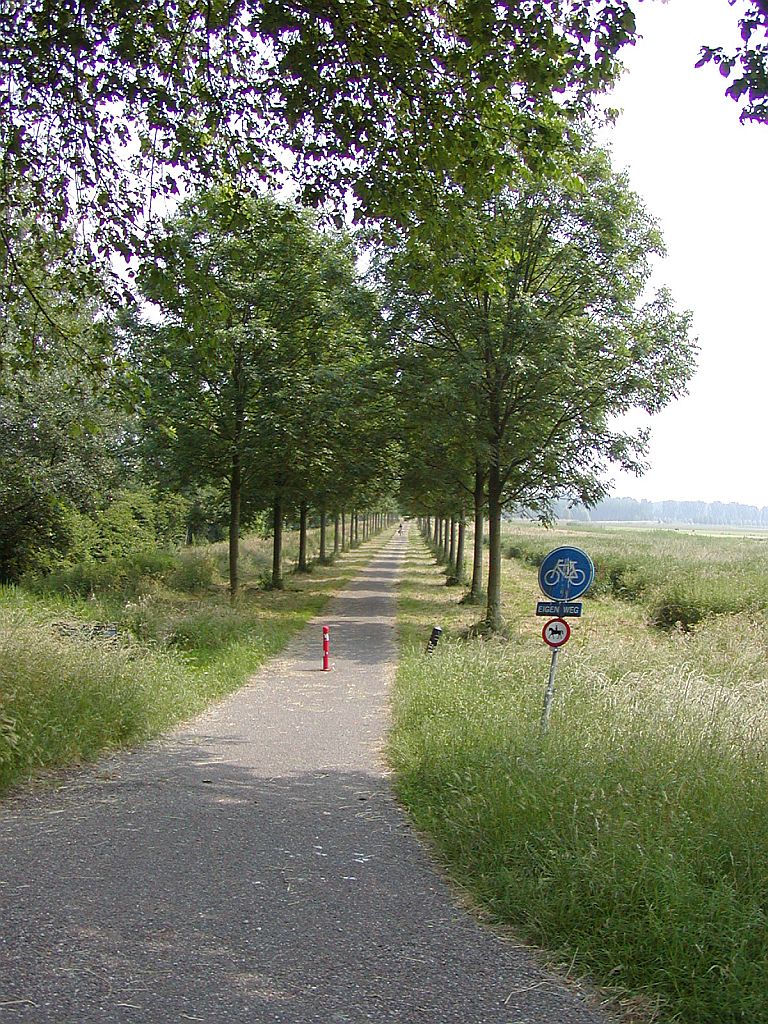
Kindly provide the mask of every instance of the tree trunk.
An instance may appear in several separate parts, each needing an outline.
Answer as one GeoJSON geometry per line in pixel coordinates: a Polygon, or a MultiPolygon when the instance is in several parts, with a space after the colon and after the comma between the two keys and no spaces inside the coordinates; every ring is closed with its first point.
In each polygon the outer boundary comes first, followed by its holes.
{"type": "Polygon", "coordinates": [[[341,515],[342,541],[342,546],[341,548],[342,552],[347,551],[347,535],[346,512],[342,511],[341,515]]]}
{"type": "Polygon", "coordinates": [[[242,474],[241,454],[245,424],[245,385],[243,371],[243,352],[241,344],[236,343],[233,350],[234,360],[232,371],[232,383],[234,387],[234,433],[232,441],[230,488],[229,541],[229,578],[230,604],[235,605],[239,590],[239,541],[241,514],[242,474]]]}
{"type": "Polygon", "coordinates": [[[501,631],[504,625],[501,602],[501,514],[502,510],[501,497],[502,488],[498,461],[494,458],[489,469],[488,484],[489,563],[486,614],[486,621],[489,629],[494,632],[501,631]]]}
{"type": "Polygon", "coordinates": [[[465,550],[466,519],[462,511],[458,525],[458,530],[457,545],[454,574],[457,580],[462,581],[464,578],[465,572],[464,568],[465,550]]]}
{"type": "Polygon", "coordinates": [[[334,557],[338,556],[340,549],[340,517],[338,513],[334,513],[334,531],[333,554],[334,557]]]}
{"type": "Polygon", "coordinates": [[[474,532],[473,555],[473,569],[471,585],[469,595],[473,600],[479,600],[483,591],[483,536],[484,528],[483,515],[485,475],[478,464],[475,475],[474,502],[474,532]]]}
{"type": "Polygon", "coordinates": [[[234,605],[237,599],[239,588],[238,570],[239,566],[239,540],[241,509],[241,498],[242,476],[239,451],[232,456],[230,484],[229,544],[229,579],[230,603],[234,605]]]}
{"type": "Polygon", "coordinates": [[[448,563],[451,574],[455,573],[456,554],[456,522],[455,518],[451,518],[450,523],[450,539],[448,559],[448,563]]]}
{"type": "Polygon", "coordinates": [[[327,515],[324,509],[320,513],[320,534],[319,557],[319,561],[321,565],[325,565],[328,562],[326,550],[327,538],[327,515]]]}
{"type": "Polygon", "coordinates": [[[282,496],[279,492],[275,494],[273,505],[273,553],[271,585],[275,589],[283,589],[282,560],[283,503],[282,496]]]}
{"type": "Polygon", "coordinates": [[[304,573],[308,573],[307,552],[307,521],[308,507],[306,502],[302,501],[300,504],[300,521],[299,554],[297,572],[304,573]]]}

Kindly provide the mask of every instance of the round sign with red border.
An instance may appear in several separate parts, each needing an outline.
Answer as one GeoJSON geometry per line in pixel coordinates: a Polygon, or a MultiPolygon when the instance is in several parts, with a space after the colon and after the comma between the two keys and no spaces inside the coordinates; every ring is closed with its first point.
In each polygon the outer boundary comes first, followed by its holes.
{"type": "Polygon", "coordinates": [[[545,642],[552,648],[558,648],[564,645],[569,640],[571,633],[570,627],[566,620],[559,618],[554,618],[547,621],[544,625],[542,631],[542,635],[545,642]]]}

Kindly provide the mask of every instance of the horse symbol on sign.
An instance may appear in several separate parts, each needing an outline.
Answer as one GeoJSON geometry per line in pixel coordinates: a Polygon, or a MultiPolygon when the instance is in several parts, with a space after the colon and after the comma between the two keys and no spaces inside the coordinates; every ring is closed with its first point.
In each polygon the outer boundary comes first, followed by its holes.
{"type": "Polygon", "coordinates": [[[571,632],[570,627],[565,620],[558,618],[554,618],[545,623],[542,632],[543,639],[551,647],[556,648],[561,646],[567,642],[570,637],[571,632]]]}

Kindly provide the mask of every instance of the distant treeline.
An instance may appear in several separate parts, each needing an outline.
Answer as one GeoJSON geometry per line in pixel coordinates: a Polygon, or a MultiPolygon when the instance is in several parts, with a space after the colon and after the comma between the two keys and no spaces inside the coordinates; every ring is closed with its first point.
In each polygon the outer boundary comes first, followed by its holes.
{"type": "Polygon", "coordinates": [[[613,497],[603,500],[590,510],[580,505],[571,506],[565,498],[556,504],[555,511],[558,518],[587,522],[638,522],[685,523],[701,525],[719,525],[741,527],[768,527],[768,506],[762,507],[731,502],[678,501],[670,500],[654,502],[626,497],[613,497]]]}

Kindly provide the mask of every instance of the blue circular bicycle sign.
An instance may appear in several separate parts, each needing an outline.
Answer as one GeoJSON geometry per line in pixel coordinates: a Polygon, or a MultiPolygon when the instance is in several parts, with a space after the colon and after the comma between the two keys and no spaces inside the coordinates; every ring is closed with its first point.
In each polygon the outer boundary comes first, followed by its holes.
{"type": "Polygon", "coordinates": [[[576,547],[562,546],[549,552],[539,568],[539,584],[542,591],[550,600],[563,601],[574,600],[585,593],[593,582],[595,572],[593,562],[586,552],[576,547]]]}

